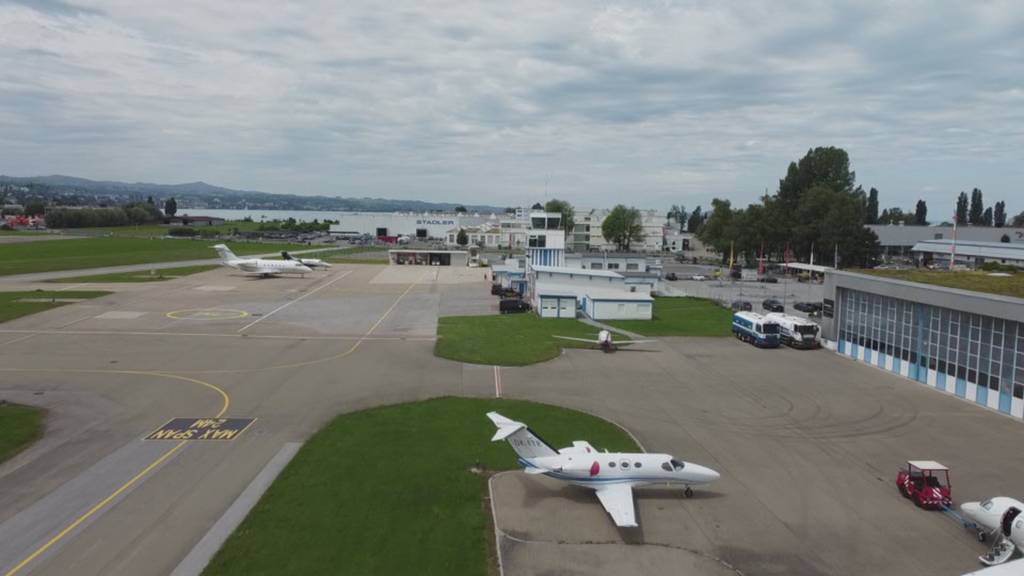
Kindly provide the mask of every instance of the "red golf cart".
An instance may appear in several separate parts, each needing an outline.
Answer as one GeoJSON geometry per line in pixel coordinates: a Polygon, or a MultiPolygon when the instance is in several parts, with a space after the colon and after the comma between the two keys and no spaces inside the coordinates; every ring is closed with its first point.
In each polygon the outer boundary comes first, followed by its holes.
{"type": "Polygon", "coordinates": [[[907,462],[907,466],[899,471],[896,481],[898,489],[903,496],[914,501],[915,505],[922,508],[932,510],[952,507],[951,488],[949,477],[949,469],[940,463],[933,461],[919,460],[912,460],[907,462]]]}

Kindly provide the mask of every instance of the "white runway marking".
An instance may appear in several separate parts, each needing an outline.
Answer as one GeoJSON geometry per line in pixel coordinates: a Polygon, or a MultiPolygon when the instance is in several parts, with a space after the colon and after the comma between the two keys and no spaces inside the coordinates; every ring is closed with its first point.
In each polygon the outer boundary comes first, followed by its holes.
{"type": "Polygon", "coordinates": [[[96,319],[107,320],[125,320],[136,319],[144,315],[146,312],[128,311],[109,311],[96,316],[95,317],[96,319]]]}
{"type": "Polygon", "coordinates": [[[501,367],[495,364],[494,369],[495,393],[495,398],[501,398],[502,396],[501,370],[501,367]]]}
{"type": "Polygon", "coordinates": [[[350,270],[343,273],[336,278],[284,304],[244,326],[237,331],[240,333],[262,321],[283,309],[304,299],[331,285],[349,275],[352,271],[350,270]]]}
{"type": "MultiPolygon", "coordinates": [[[[85,336],[103,335],[108,336],[162,336],[236,338],[261,339],[302,340],[363,340],[373,342],[430,341],[436,340],[436,336],[389,336],[371,337],[356,335],[336,335],[332,336],[316,335],[275,335],[271,334],[251,335],[241,335],[237,333],[205,333],[145,331],[82,330],[14,330],[0,329],[0,334],[22,334],[28,336],[40,335],[85,336]]],[[[83,319],[88,319],[92,316],[83,319]]]]}

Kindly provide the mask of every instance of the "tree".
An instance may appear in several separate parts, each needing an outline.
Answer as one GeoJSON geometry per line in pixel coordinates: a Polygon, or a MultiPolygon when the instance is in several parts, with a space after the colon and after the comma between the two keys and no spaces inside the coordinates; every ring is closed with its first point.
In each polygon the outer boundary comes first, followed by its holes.
{"type": "Polygon", "coordinates": [[[856,174],[849,169],[849,157],[844,149],[833,147],[819,147],[808,150],[807,154],[797,162],[790,164],[786,177],[780,181],[777,198],[786,208],[795,208],[804,192],[815,186],[824,186],[838,192],[853,192],[856,174]]]}
{"type": "Polygon", "coordinates": [[[24,209],[24,214],[28,216],[42,216],[45,212],[45,202],[38,200],[34,200],[26,203],[24,209]]]}
{"type": "Polygon", "coordinates": [[[725,257],[729,253],[731,245],[733,245],[737,235],[737,229],[734,225],[735,214],[731,207],[730,201],[716,198],[711,201],[712,207],[708,217],[699,228],[696,233],[698,238],[705,244],[711,246],[725,257]]]}
{"type": "Polygon", "coordinates": [[[928,225],[927,216],[927,207],[926,203],[923,199],[919,199],[916,204],[913,222],[915,225],[924,226],[928,225]]]}
{"type": "Polygon", "coordinates": [[[556,212],[561,214],[562,227],[566,234],[570,234],[574,228],[574,210],[571,204],[565,201],[557,199],[552,199],[545,204],[544,209],[547,212],[554,213],[556,212]]]}
{"type": "Polygon", "coordinates": [[[467,211],[466,207],[461,205],[455,207],[454,212],[457,213],[466,213],[467,211]]]}
{"type": "Polygon", "coordinates": [[[152,205],[150,206],[155,206],[155,202],[153,197],[150,195],[151,196],[147,196],[147,204],[152,205]]]}
{"type": "Polygon", "coordinates": [[[991,227],[993,224],[993,207],[989,207],[985,209],[982,218],[982,225],[991,227]]]}
{"type": "Polygon", "coordinates": [[[971,193],[970,206],[968,216],[968,222],[973,225],[983,225],[984,209],[984,205],[982,192],[979,188],[974,188],[971,193]]]}
{"type": "Polygon", "coordinates": [[[1006,223],[1005,201],[1000,201],[995,204],[995,207],[993,217],[993,222],[994,226],[999,228],[1004,227],[1006,223]]]}
{"type": "Polygon", "coordinates": [[[696,233],[704,220],[704,217],[699,206],[694,209],[694,210],[689,216],[687,222],[687,231],[691,233],[696,233]]]}
{"type": "Polygon", "coordinates": [[[172,197],[165,201],[164,206],[164,212],[167,216],[172,217],[176,214],[177,210],[177,204],[175,198],[172,197]]]}
{"type": "Polygon", "coordinates": [[[465,246],[469,244],[469,239],[468,235],[465,230],[460,228],[457,234],[456,239],[456,243],[460,246],[465,246]]]}
{"type": "Polygon", "coordinates": [[[538,202],[539,203],[535,203],[531,208],[531,210],[542,210],[544,209],[543,205],[542,205],[538,202]]]}
{"type": "Polygon", "coordinates": [[[879,223],[879,212],[878,214],[879,206],[878,191],[876,188],[872,187],[869,192],[865,214],[865,224],[875,224],[879,223]]]}
{"type": "Polygon", "coordinates": [[[968,223],[968,198],[966,193],[962,191],[957,199],[955,215],[955,223],[962,225],[968,223]]]}
{"type": "Polygon", "coordinates": [[[882,224],[891,224],[892,222],[890,213],[889,209],[883,209],[881,214],[878,219],[877,223],[882,224]]]}
{"type": "Polygon", "coordinates": [[[628,251],[633,242],[640,242],[644,239],[641,214],[636,208],[628,208],[620,204],[614,207],[604,219],[601,227],[603,236],[605,240],[615,244],[618,249],[628,251]]]}
{"type": "Polygon", "coordinates": [[[1024,227],[1024,210],[1022,212],[1013,217],[1011,224],[1014,227],[1024,227]]]}

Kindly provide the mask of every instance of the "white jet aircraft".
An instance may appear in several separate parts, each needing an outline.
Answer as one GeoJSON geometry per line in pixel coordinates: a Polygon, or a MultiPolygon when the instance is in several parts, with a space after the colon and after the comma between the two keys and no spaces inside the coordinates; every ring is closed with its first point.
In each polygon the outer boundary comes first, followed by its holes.
{"type": "Polygon", "coordinates": [[[598,334],[597,339],[591,339],[556,335],[553,337],[568,340],[582,342],[594,345],[606,353],[614,352],[620,347],[638,344],[643,344],[653,342],[653,340],[627,340],[615,342],[610,331],[602,329],[598,334]]]}
{"type": "Polygon", "coordinates": [[[222,264],[250,274],[258,274],[263,277],[274,276],[281,274],[298,274],[303,275],[313,272],[309,267],[293,260],[272,260],[257,258],[248,258],[244,259],[237,257],[225,244],[219,244],[212,247],[221,255],[222,264]]]}
{"type": "Polygon", "coordinates": [[[288,251],[282,251],[281,253],[283,260],[297,262],[312,269],[317,268],[330,268],[332,265],[320,259],[310,258],[304,258],[292,256],[288,251]]]}
{"type": "Polygon", "coordinates": [[[993,535],[995,539],[991,549],[987,554],[979,557],[979,561],[989,567],[971,573],[966,576],[1004,576],[1024,574],[1024,559],[1009,561],[1016,551],[1024,547],[1024,517],[1021,513],[1024,509],[1024,503],[1015,499],[1006,497],[996,497],[980,502],[967,502],[961,505],[961,511],[966,518],[976,523],[979,531],[979,540],[988,535],[993,535]]]}
{"type": "Polygon", "coordinates": [[[585,441],[574,441],[573,446],[557,450],[531,431],[524,423],[513,421],[495,412],[489,412],[488,416],[498,429],[491,441],[507,440],[516,452],[527,474],[542,474],[568,483],[593,489],[602,505],[618,527],[637,527],[632,488],[640,486],[661,484],[685,486],[685,496],[692,497],[692,486],[707,485],[721,477],[716,471],[702,466],[678,460],[667,454],[635,453],[600,453],[585,441]]]}

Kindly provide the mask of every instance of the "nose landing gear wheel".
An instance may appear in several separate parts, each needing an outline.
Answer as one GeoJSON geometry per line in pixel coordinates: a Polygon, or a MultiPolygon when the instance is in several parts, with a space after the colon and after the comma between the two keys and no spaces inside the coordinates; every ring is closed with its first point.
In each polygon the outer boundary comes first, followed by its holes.
{"type": "Polygon", "coordinates": [[[688,498],[692,498],[693,494],[693,491],[691,487],[687,486],[684,492],[684,496],[688,498]]]}

